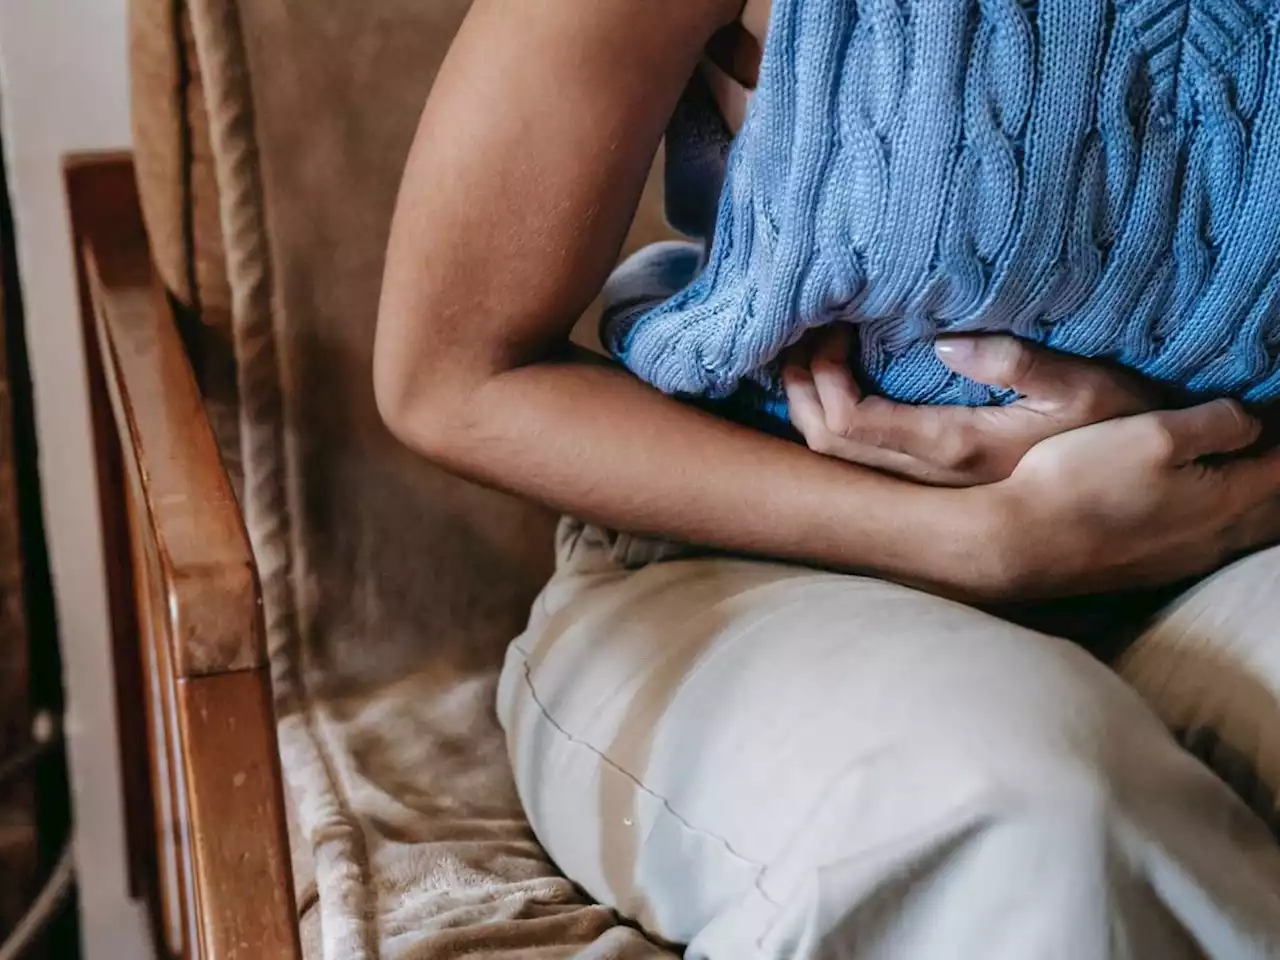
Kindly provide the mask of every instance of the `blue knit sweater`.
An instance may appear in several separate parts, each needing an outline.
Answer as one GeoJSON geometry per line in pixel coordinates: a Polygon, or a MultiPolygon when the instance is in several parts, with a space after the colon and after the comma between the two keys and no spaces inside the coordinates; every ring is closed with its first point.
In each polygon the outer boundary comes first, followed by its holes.
{"type": "Polygon", "coordinates": [[[617,273],[606,290],[605,342],[629,368],[665,392],[689,397],[753,399],[784,415],[775,374],[775,359],[808,328],[839,320],[860,325],[859,377],[888,396],[911,402],[981,404],[1009,398],[950,373],[935,357],[931,345],[938,332],[1006,331],[1071,354],[1109,358],[1196,396],[1232,395],[1260,403],[1280,397],[1280,72],[1274,0],[776,0],[759,88],[732,150],[706,119],[705,91],[691,93],[670,133],[670,213],[676,226],[696,232],[710,197],[720,194],[710,250],[671,244],[644,251],[617,273]]]}

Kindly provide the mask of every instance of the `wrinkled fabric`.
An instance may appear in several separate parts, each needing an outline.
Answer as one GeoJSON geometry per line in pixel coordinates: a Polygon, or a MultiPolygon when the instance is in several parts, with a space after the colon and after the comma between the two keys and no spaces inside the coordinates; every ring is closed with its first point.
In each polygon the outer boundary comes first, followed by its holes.
{"type": "MultiPolygon", "coordinates": [[[[379,419],[372,390],[372,346],[386,240],[395,197],[416,122],[441,61],[469,5],[465,0],[349,0],[310,5],[271,0],[191,0],[190,7],[213,148],[231,297],[244,476],[242,500],[259,567],[275,687],[282,769],[290,796],[297,885],[305,947],[322,960],[493,958],[497,960],[653,960],[670,955],[588,898],[558,871],[532,835],[514,789],[492,703],[504,647],[522,627],[532,600],[551,572],[554,518],[535,507],[452,478],[403,447],[379,419]]],[[[629,249],[664,236],[658,190],[645,200],[629,249]]]]}
{"type": "Polygon", "coordinates": [[[535,606],[529,627],[509,648],[498,700],[520,794],[539,838],[560,866],[591,894],[662,938],[687,944],[689,960],[1122,960],[1262,960],[1280,955],[1280,732],[1280,665],[1271,633],[1279,611],[1280,549],[1259,555],[1209,580],[1159,616],[1126,653],[1119,676],[1079,646],[899,585],[784,565],[706,556],[671,559],[671,547],[566,521],[561,530],[559,570],[535,606]]]}

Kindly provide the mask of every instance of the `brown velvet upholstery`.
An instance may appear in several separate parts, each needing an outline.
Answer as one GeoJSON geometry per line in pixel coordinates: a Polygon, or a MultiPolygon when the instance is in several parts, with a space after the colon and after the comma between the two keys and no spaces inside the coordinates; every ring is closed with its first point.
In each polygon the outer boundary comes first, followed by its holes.
{"type": "Polygon", "coordinates": [[[129,42],[135,165],[153,258],[162,280],[180,303],[229,336],[230,295],[201,71],[186,4],[151,0],[130,4],[129,42]]]}
{"type": "Polygon", "coordinates": [[[237,380],[232,340],[230,292],[204,90],[187,5],[169,0],[141,0],[129,4],[129,47],[134,155],[139,191],[156,271],[172,296],[223,459],[238,493],[241,486],[237,380]]]}
{"type": "MultiPolygon", "coordinates": [[[[401,169],[423,101],[469,0],[190,0],[173,15],[174,0],[132,0],[136,147],[146,219],[163,279],[218,344],[236,344],[237,420],[245,477],[242,501],[262,574],[285,776],[290,786],[298,896],[308,942],[319,942],[328,959],[370,956],[377,943],[385,956],[534,958],[579,956],[610,960],[668,955],[580,895],[549,863],[524,822],[493,713],[493,690],[505,645],[523,626],[531,601],[550,571],[553,518],[538,508],[449,477],[399,445],[378,420],[371,387],[371,350],[384,247],[401,169]],[[216,241],[208,232],[218,209],[216,241]]],[[[664,235],[658,196],[650,193],[628,246],[664,235]]]]}

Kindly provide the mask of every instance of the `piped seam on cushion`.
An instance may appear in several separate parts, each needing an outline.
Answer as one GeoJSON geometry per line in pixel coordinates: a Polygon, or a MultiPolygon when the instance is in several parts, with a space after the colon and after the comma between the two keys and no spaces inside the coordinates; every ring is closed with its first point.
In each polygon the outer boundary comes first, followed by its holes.
{"type": "Polygon", "coordinates": [[[756,872],[751,883],[757,893],[774,908],[780,908],[780,904],[763,889],[760,881],[768,865],[748,857],[737,851],[727,839],[705,828],[696,826],[675,810],[670,801],[647,786],[634,774],[622,767],[592,744],[574,735],[555,719],[537,693],[528,661],[521,649],[522,660],[520,667],[529,696],[543,718],[570,743],[587,750],[603,764],[629,781],[640,791],[658,802],[662,808],[683,828],[692,834],[712,840],[734,859],[753,868],[756,872]]]}

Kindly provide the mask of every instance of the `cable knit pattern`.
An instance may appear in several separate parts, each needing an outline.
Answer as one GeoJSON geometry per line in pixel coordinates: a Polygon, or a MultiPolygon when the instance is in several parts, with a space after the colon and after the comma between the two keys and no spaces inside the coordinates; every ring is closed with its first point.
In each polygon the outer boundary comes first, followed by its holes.
{"type": "Polygon", "coordinates": [[[1008,332],[1080,356],[1109,358],[1197,396],[1230,395],[1261,403],[1280,396],[1280,75],[1272,0],[776,0],[759,89],[729,158],[709,256],[699,259],[680,249],[648,251],[623,268],[606,293],[605,343],[637,374],[669,394],[716,399],[764,394],[765,406],[782,413],[774,369],[775,359],[807,329],[839,320],[860,324],[860,376],[885,394],[908,402],[980,404],[1007,400],[1009,396],[951,374],[936,358],[931,343],[939,332],[1008,332]],[[649,299],[612,293],[649,289],[649,299]]]}

